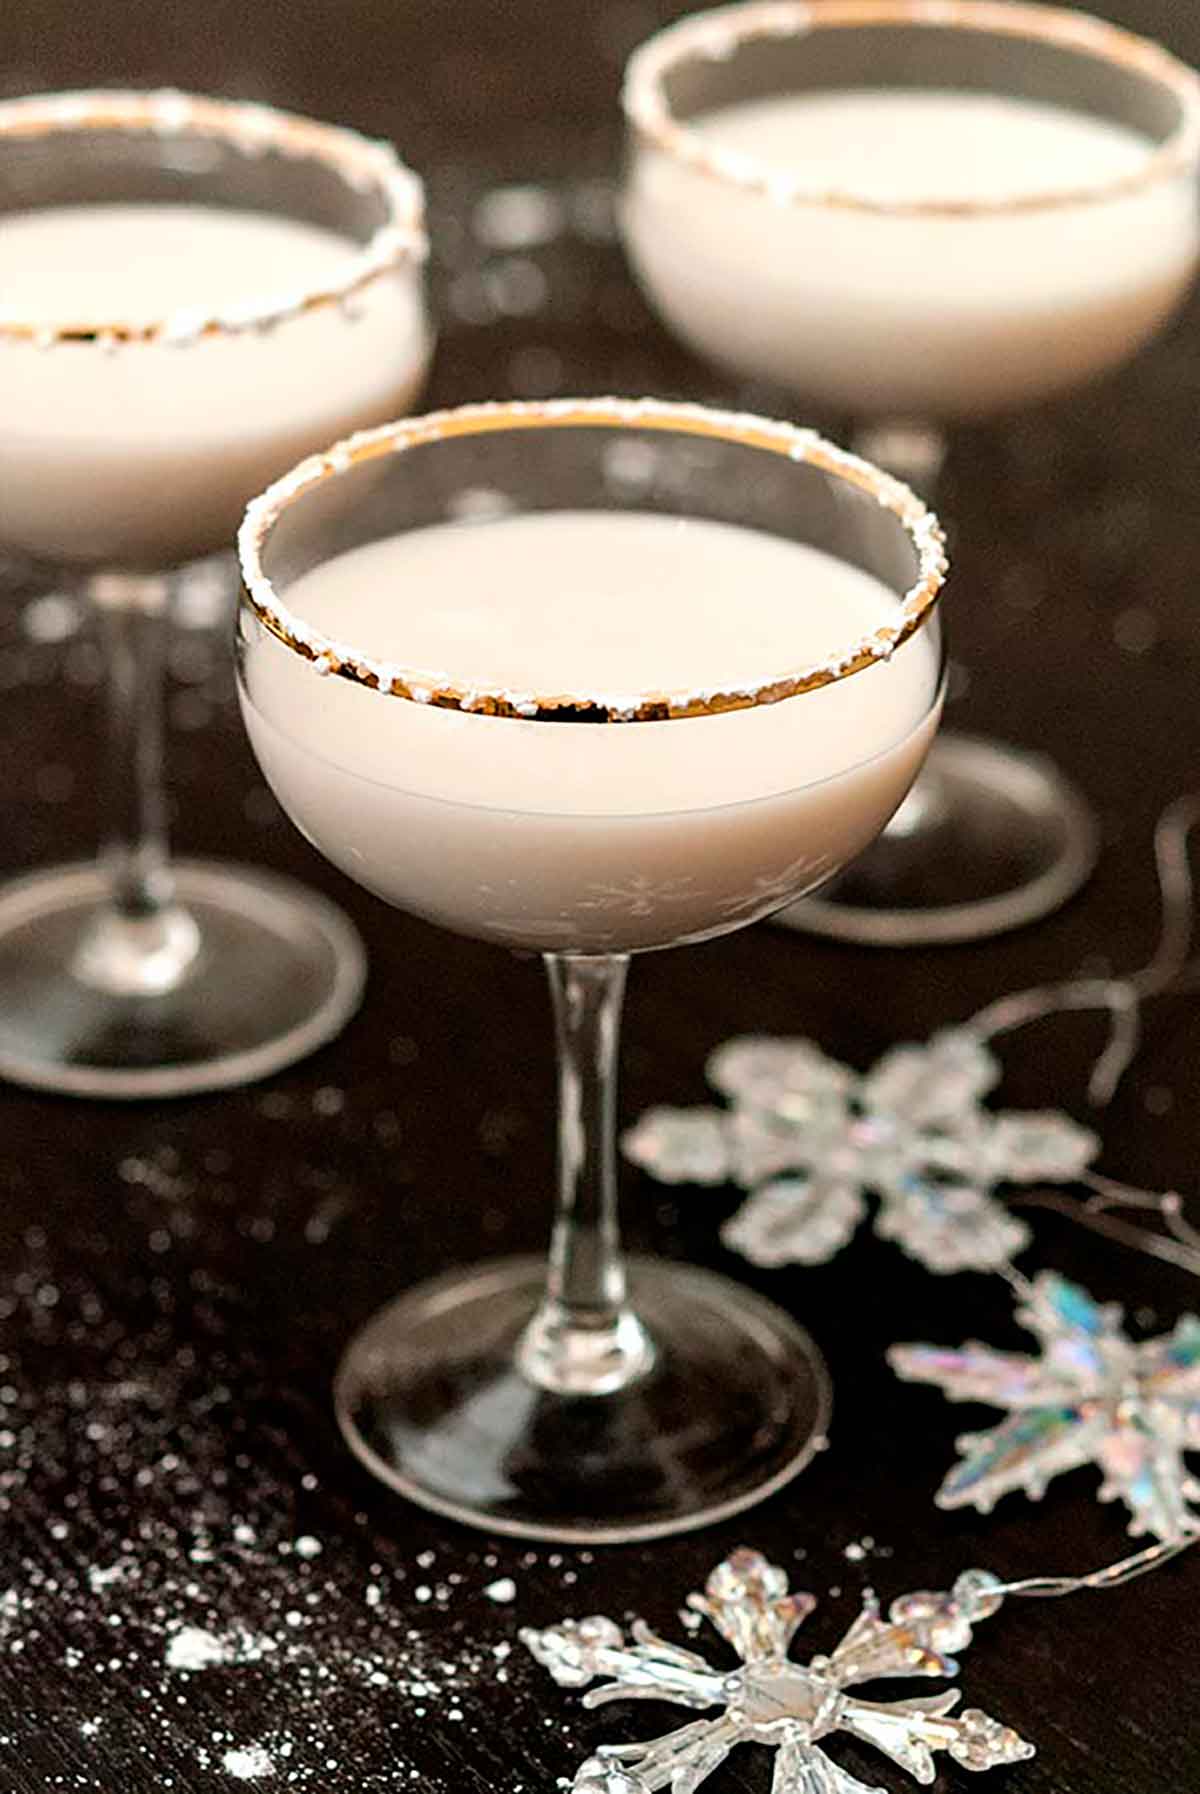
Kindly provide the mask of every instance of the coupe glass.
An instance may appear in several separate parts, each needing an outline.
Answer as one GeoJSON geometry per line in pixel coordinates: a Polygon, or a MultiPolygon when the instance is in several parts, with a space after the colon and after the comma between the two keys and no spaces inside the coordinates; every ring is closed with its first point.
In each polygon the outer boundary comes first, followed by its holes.
{"type": "Polygon", "coordinates": [[[105,846],[98,864],[57,866],[0,887],[0,1075],[69,1094],[125,1098],[189,1094],[267,1075],[335,1035],[358,1004],[365,970],[360,940],[340,911],[299,885],[254,869],[168,858],[161,713],[165,622],[177,569],[230,543],[249,495],[333,435],[395,415],[419,390],[430,350],[421,286],[425,244],[421,185],[385,144],[264,108],[172,93],[92,92],[31,97],[0,104],[0,386],[0,552],[80,586],[90,599],[108,653],[109,727],[105,846]],[[239,290],[246,236],[261,216],[263,230],[327,232],[319,279],[290,287],[282,274],[239,290]],[[143,287],[174,276],[198,226],[244,233],[195,271],[204,293],[160,316],[143,287]],[[175,233],[149,247],[135,207],[172,207],[175,233]],[[79,316],[79,287],[106,278],[113,303],[98,316],[79,316]],[[109,231],[141,229],[139,254],[107,248],[109,231]]]}
{"type": "MultiPolygon", "coordinates": [[[[1194,275],[1198,237],[1195,179],[1200,143],[1200,81],[1163,49],[1083,14],[995,0],[772,0],[696,15],[660,32],[631,57],[623,96],[630,138],[621,223],[631,263],[646,293],[669,327],[711,363],[740,377],[767,381],[857,421],[859,450],[929,493],[942,462],[944,425],[998,414],[1074,388],[1126,360],[1171,317],[1194,275]],[[844,125],[818,171],[779,115],[769,151],[725,110],[758,102],[860,107],[872,97],[919,108],[866,145],[844,125]],[[1044,144],[1024,168],[1015,158],[984,188],[975,186],[970,144],[958,146],[952,109],[964,96],[1049,108],[1044,144]],[[1138,135],[1111,167],[1055,135],[1055,116],[1074,132],[1121,126],[1138,135]],[[902,165],[906,141],[938,142],[941,192],[917,191],[902,165]]],[[[1098,843],[1091,810],[1047,758],[983,739],[943,733],[909,799],[869,851],[826,894],[780,919],[844,939],[894,945],[980,938],[1034,920],[1062,904],[1091,874],[1098,843]]]]}
{"type": "MultiPolygon", "coordinates": [[[[614,1129],[618,1025],[629,954],[717,936],[763,917],[845,863],[883,824],[909,787],[935,730],[943,692],[936,600],[945,565],[936,521],[898,481],[788,425],[652,401],[592,400],[468,407],[366,433],[301,466],[250,506],[240,541],[245,586],[238,655],[244,716],[265,775],[300,830],[333,861],[385,900],[463,934],[544,953],[557,1021],[559,1188],[549,1265],[521,1258],[450,1272],[405,1294],[353,1339],[336,1380],[336,1411],[351,1447],[379,1478],[421,1504],[495,1531],[566,1540],[631,1540],[694,1527],[747,1506],[794,1476],[812,1455],[829,1417],[828,1381],[816,1348],[788,1316],[742,1287],[701,1269],[621,1256],[618,1245],[614,1129]],[[617,520],[638,530],[670,520],[672,557],[686,551],[689,529],[739,525],[730,605],[714,617],[701,558],[694,602],[729,681],[539,685],[528,663],[555,634],[588,669],[602,653],[611,673],[630,639],[612,631],[605,598],[556,632],[557,597],[588,578],[589,529],[617,520]],[[830,613],[836,648],[816,665],[786,654],[748,680],[744,591],[764,544],[771,553],[824,551],[880,580],[885,625],[865,637],[842,608],[830,613]],[[421,629],[434,617],[449,647],[435,667],[396,651],[388,592],[418,592],[421,629]],[[505,587],[486,533],[497,518],[533,526],[534,548],[505,587]],[[369,558],[439,539],[441,573],[423,577],[369,558]],[[351,551],[365,558],[342,577],[349,593],[314,614],[311,592],[351,551]],[[581,532],[578,559],[551,555],[547,521],[581,532]],[[480,615],[506,678],[489,679],[479,660],[480,615]],[[384,609],[364,640],[353,613],[361,595],[384,609]],[[541,631],[511,618],[531,594],[546,607],[541,631]]],[[[626,565],[649,614],[659,591],[635,552],[626,565]]],[[[665,656],[690,670],[692,642],[666,628],[665,656]]]]}

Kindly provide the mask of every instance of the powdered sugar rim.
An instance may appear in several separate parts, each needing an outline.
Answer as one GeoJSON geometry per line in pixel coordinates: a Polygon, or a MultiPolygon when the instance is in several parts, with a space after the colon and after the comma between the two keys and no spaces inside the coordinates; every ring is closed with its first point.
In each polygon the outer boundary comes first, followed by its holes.
{"type": "Polygon", "coordinates": [[[369,139],[346,127],[330,125],[260,104],[193,95],[170,89],[151,90],[97,89],[27,96],[0,102],[0,155],[5,141],[49,136],[67,129],[121,130],[170,136],[188,132],[222,139],[249,157],[270,149],[288,156],[327,163],[351,188],[380,191],[387,215],[366,244],[347,253],[333,277],[317,288],[256,295],[219,311],[183,307],[148,323],[113,320],[52,324],[0,312],[0,337],[28,341],[45,348],[64,342],[96,342],[111,346],[155,342],[181,346],[198,340],[272,328],[290,318],[329,304],[348,302],[375,279],[407,261],[422,262],[428,253],[422,182],[387,142],[369,139]]]}
{"type": "Polygon", "coordinates": [[[482,403],[444,410],[359,432],[300,463],[249,504],[238,535],[238,549],[247,603],[264,627],[321,675],[347,678],[387,696],[469,713],[534,720],[557,720],[564,711],[598,722],[663,721],[782,701],[828,684],[890,658],[932,613],[947,572],[944,538],[935,515],[900,481],[806,429],[755,415],[650,399],[605,398],[482,403]],[[900,600],[898,622],[857,638],[833,656],[732,687],[701,687],[635,692],[608,691],[539,693],[500,685],[461,686],[444,669],[413,669],[375,657],[308,624],[285,604],[261,566],[263,546],[284,511],[311,489],[365,461],[457,436],[523,428],[580,426],[655,429],[728,440],[809,463],[871,495],[898,519],[918,557],[917,578],[900,600]]]}
{"type": "Polygon", "coordinates": [[[888,215],[969,216],[1031,211],[1101,203],[1137,191],[1200,164],[1200,75],[1157,43],[1080,11],[1011,0],[743,0],[738,4],[689,15],[647,39],[629,56],[621,100],[629,125],[643,139],[702,174],[757,193],[780,205],[808,205],[888,215]],[[676,117],[664,91],[663,78],[678,61],[694,58],[727,61],[748,38],[799,36],[820,30],[882,25],[905,24],[1007,34],[1050,43],[1117,64],[1173,92],[1180,106],[1180,123],[1137,169],[1095,184],[1034,193],[1017,191],[984,199],[888,198],[849,188],[806,188],[802,178],[712,141],[676,117]]]}

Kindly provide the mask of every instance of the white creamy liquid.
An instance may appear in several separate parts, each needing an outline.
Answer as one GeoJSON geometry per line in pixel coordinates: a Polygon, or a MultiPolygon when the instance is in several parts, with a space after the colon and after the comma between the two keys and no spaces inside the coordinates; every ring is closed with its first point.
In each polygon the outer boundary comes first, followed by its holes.
{"type": "MultiPolygon", "coordinates": [[[[408,265],[373,282],[345,308],[329,304],[265,330],[174,345],[65,343],[42,347],[0,339],[0,550],[57,562],[125,569],[164,567],[230,544],[246,499],[303,455],[356,429],[407,410],[423,379],[430,348],[418,271],[408,265]]],[[[357,245],[336,234],[275,215],[193,206],[127,204],[47,209],[0,216],[0,313],[42,323],[154,322],[181,310],[219,311],[319,289],[335,277],[357,245]]]]}
{"type": "MultiPolygon", "coordinates": [[[[669,325],[712,362],[865,417],[982,415],[1072,387],[1128,357],[1173,311],[1193,274],[1199,239],[1194,180],[1186,174],[1101,202],[975,215],[886,214],[768,197],[687,167],[653,148],[640,147],[633,158],[623,214],[626,239],[638,277],[669,325]]],[[[689,119],[688,126],[714,145],[813,193],[850,192],[879,201],[993,202],[1103,185],[1139,169],[1153,152],[1151,141],[1109,121],[1015,98],[971,92],[863,88],[788,95],[749,102],[689,119]]]]}
{"type": "MultiPolygon", "coordinates": [[[[938,666],[934,632],[923,628],[886,664],[780,703],[717,715],[650,723],[553,723],[465,714],[415,703],[315,672],[302,658],[252,624],[243,660],[245,721],[266,776],[293,820],[326,857],[389,902],[467,934],[542,950],[635,950],[721,933],[767,914],[826,879],[873,838],[911,784],[937,724],[938,666]]],[[[546,692],[738,686],[822,659],[896,616],[897,596],[873,577],[816,550],[732,525],[640,513],[554,512],[426,529],[354,550],[305,575],[285,595],[294,615],[360,650],[411,667],[546,692]]]]}

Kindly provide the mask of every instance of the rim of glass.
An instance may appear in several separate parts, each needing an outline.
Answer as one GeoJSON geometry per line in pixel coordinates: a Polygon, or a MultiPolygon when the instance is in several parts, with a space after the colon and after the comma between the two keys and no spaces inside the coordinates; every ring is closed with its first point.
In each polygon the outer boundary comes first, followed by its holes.
{"type": "Polygon", "coordinates": [[[361,192],[377,189],[384,203],[384,219],[364,245],[351,250],[321,286],[257,294],[217,311],[184,307],[146,323],[121,319],[85,320],[54,324],[0,312],[0,337],[32,342],[41,348],[64,342],[99,342],[110,346],[155,342],[179,344],[267,329],[287,319],[328,305],[345,303],[385,273],[408,261],[423,262],[428,250],[422,182],[386,141],[369,139],[355,131],[255,103],[200,96],[171,89],[149,90],[98,89],[33,95],[0,102],[0,156],[8,142],[84,130],[137,133],[166,138],[189,135],[219,139],[249,158],[271,149],[287,157],[325,163],[349,187],[361,192]]]}
{"type": "Polygon", "coordinates": [[[651,399],[602,398],[481,403],[409,418],[352,435],[325,452],[305,459],[249,504],[239,532],[238,547],[246,601],[265,629],[322,675],[346,678],[385,696],[473,714],[537,721],[573,720],[622,723],[672,720],[774,703],[823,687],[888,659],[931,616],[948,571],[944,537],[935,514],[902,482],[805,428],[748,414],[651,399]],[[284,601],[263,569],[262,555],[271,532],[287,509],[316,487],[374,459],[457,438],[508,431],[578,427],[651,430],[722,440],[809,464],[873,497],[908,535],[918,563],[915,581],[900,598],[898,621],[852,640],[827,659],[773,671],[759,682],[731,687],[696,687],[636,692],[603,690],[542,692],[495,685],[457,683],[442,670],[410,667],[377,658],[306,623],[284,601]]]}
{"type": "Polygon", "coordinates": [[[690,15],[646,39],[627,60],[621,103],[631,128],[642,139],[704,175],[762,195],[781,205],[809,205],[888,215],[964,216],[1043,210],[1102,202],[1143,188],[1195,166],[1200,159],[1200,75],[1160,45],[1081,11],[1011,0],[744,0],[738,4],[690,15]],[[1136,170],[1100,182],[1032,193],[1019,190],[985,199],[884,198],[856,188],[806,188],[802,178],[712,142],[675,115],[665,92],[664,77],[682,60],[728,61],[746,40],[802,36],[819,31],[899,24],[1012,36],[1070,49],[1113,64],[1172,92],[1181,109],[1178,124],[1136,170]]]}

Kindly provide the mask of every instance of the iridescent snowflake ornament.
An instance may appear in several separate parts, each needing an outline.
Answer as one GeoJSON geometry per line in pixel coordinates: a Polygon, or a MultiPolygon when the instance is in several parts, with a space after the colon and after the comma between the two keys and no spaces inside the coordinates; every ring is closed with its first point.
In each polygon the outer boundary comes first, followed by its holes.
{"type": "Polygon", "coordinates": [[[951,1655],[970,1644],[973,1626],[997,1611],[1001,1602],[996,1579],[981,1571],[968,1572],[949,1593],[915,1593],[895,1600],[885,1621],[873,1595],[834,1651],[800,1666],[787,1656],[792,1637],[816,1604],[810,1594],[788,1594],[786,1574],[754,1551],[739,1550],[715,1569],[702,1594],[690,1594],[687,1604],[707,1618],[742,1660],[734,1672],[714,1668],[700,1654],[671,1645],[638,1621],[627,1643],[619,1627],[600,1617],[520,1633],[524,1643],[561,1686],[580,1689],[599,1677],[612,1678],[583,1697],[589,1708],[622,1698],[665,1700],[694,1709],[720,1708],[721,1712],[644,1743],[603,1746],[577,1770],[574,1794],[693,1794],[738,1744],[759,1743],[777,1749],[771,1794],[879,1794],[831,1760],[820,1746],[835,1734],[846,1733],[881,1751],[922,1785],[935,1780],[934,1752],[943,1751],[968,1770],[981,1770],[1030,1758],[1034,1748],[1010,1729],[974,1708],[952,1717],[958,1690],[882,1703],[863,1700],[848,1690],[877,1678],[954,1676],[958,1667],[951,1655]]]}
{"type": "Polygon", "coordinates": [[[827,1262],[849,1242],[867,1211],[867,1192],[880,1200],[874,1230],[932,1271],[992,1270],[1006,1264],[1029,1243],[1029,1230],[994,1195],[999,1186],[1073,1182],[1100,1152],[1099,1139],[1059,1112],[1000,1113],[986,1109],[984,1099],[1000,1080],[1001,1068],[978,1033],[961,1027],[939,1033],[925,1045],[898,1045],[862,1075],[826,1057],[810,1041],[748,1037],[727,1042],[708,1060],[708,1080],[729,1100],[729,1108],[651,1109],[622,1139],[626,1156],[663,1182],[716,1185],[731,1180],[752,1193],[723,1229],[724,1243],[758,1265],[827,1262]]]}
{"type": "Polygon", "coordinates": [[[1038,1499],[1053,1476],[1092,1462],[1105,1472],[1100,1499],[1124,1501],[1131,1515],[1129,1533],[1169,1540],[1200,1532],[1200,1482],[1188,1474],[1184,1454],[1200,1451],[1200,1319],[1185,1314],[1171,1333],[1136,1345],[1123,1334],[1119,1306],[1097,1304],[1083,1289],[1050,1272],[1036,1278],[1016,1318],[1041,1342],[1041,1357],[1001,1352],[973,1341],[956,1351],[928,1345],[895,1345],[888,1354],[893,1369],[905,1380],[933,1383],[952,1400],[975,1401],[1011,1411],[1009,1418],[987,1431],[959,1438],[961,1459],[945,1479],[936,1499],[943,1508],[971,1505],[986,1513],[1002,1494],[1018,1489],[1038,1499]]]}

